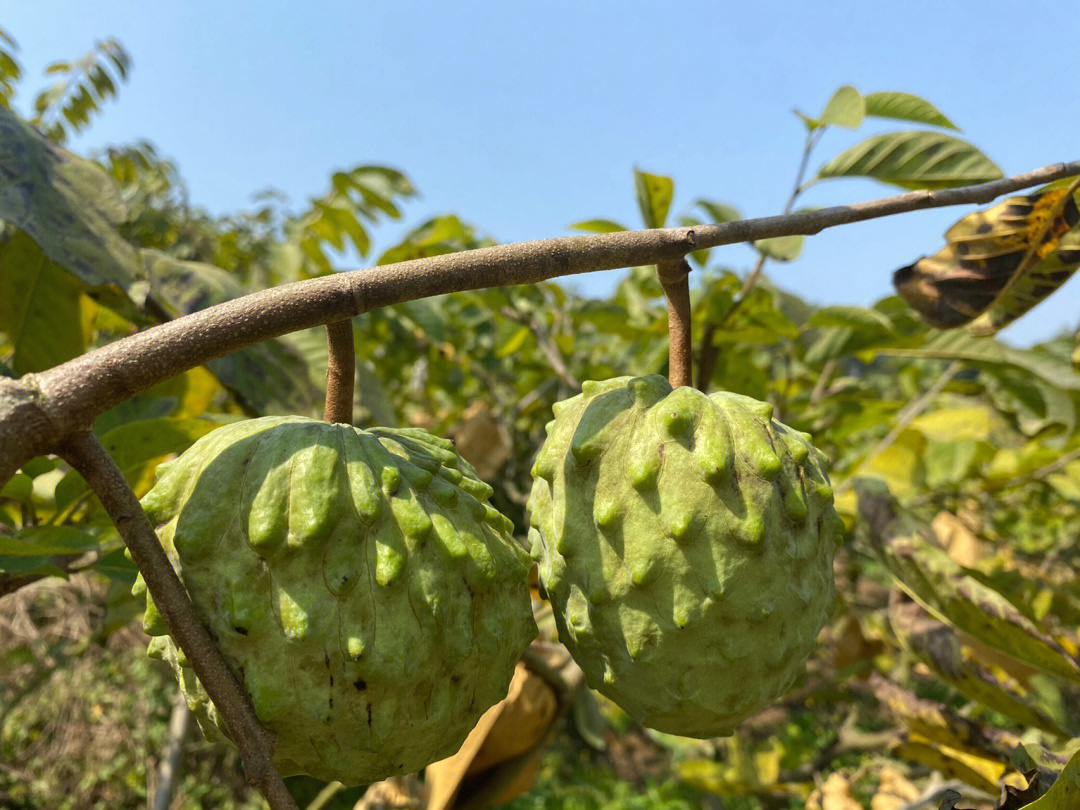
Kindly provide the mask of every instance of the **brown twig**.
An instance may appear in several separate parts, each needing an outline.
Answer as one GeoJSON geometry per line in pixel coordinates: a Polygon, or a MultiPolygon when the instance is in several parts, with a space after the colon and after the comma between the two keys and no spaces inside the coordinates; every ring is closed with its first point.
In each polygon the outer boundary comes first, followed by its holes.
{"type": "Polygon", "coordinates": [[[326,390],[326,401],[323,419],[327,422],[351,425],[353,421],[353,404],[355,384],[355,354],[353,328],[351,318],[328,323],[326,327],[328,346],[328,364],[326,390]]]}
{"type": "Polygon", "coordinates": [[[669,328],[669,381],[672,387],[691,386],[693,369],[691,334],[691,312],[688,277],[691,268],[684,258],[674,261],[664,262],[657,264],[657,274],[666,296],[669,328]]]}
{"type": "Polygon", "coordinates": [[[178,578],[137,499],[112,458],[93,434],[82,432],[69,437],[59,450],[63,458],[80,473],[99,498],[127,546],[146,583],[147,590],[164,617],[172,635],[191,663],[197,676],[221,715],[232,739],[240,750],[248,782],[260,790],[273,810],[297,810],[271,759],[276,742],[273,735],[261,726],[244,692],[229,669],[208,632],[199,619],[184,587],[178,578]]]}
{"type": "MultiPolygon", "coordinates": [[[[739,291],[729,307],[719,318],[705,325],[699,357],[699,386],[706,390],[719,355],[719,350],[713,343],[716,331],[724,326],[742,305],[760,277],[767,259],[764,253],[760,253],[753,269],[748,275],[739,291]]],[[[827,127],[819,127],[807,133],[801,158],[792,190],[782,210],[782,215],[788,215],[798,197],[807,186],[803,184],[811,153],[827,127]]]]}
{"type": "Polygon", "coordinates": [[[569,369],[557,345],[541,323],[536,318],[521,312],[512,306],[501,307],[499,312],[506,317],[527,327],[533,335],[539,349],[548,361],[557,377],[566,385],[574,391],[581,391],[581,384],[569,369]]]}
{"type": "Polygon", "coordinates": [[[817,233],[829,227],[927,208],[986,202],[1021,189],[1080,174],[1080,161],[1053,165],[1010,178],[958,189],[920,190],[876,200],[779,216],[691,227],[596,234],[511,244],[402,262],[372,270],[345,272],[288,284],[229,301],[114,342],[47,371],[13,380],[0,379],[0,479],[0,486],[28,459],[53,451],[72,434],[88,429],[98,415],[156,384],[240,348],[288,333],[402,302],[459,291],[532,283],[569,275],[670,261],[698,249],[780,236],[817,233]]]}

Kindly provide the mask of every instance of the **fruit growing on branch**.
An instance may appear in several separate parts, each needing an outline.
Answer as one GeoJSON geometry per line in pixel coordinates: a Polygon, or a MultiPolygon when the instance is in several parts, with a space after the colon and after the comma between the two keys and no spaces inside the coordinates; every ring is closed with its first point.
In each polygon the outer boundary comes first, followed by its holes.
{"type": "MultiPolygon", "coordinates": [[[[184,455],[158,468],[158,482],[142,503],[197,610],[233,672],[248,691],[257,717],[279,739],[273,761],[284,775],[305,773],[324,780],[360,784],[415,771],[455,752],[484,711],[505,696],[515,664],[536,633],[527,586],[528,554],[511,538],[512,523],[487,503],[491,490],[455,452],[451,443],[417,429],[361,429],[297,417],[266,417],[224,426],[195,443],[184,455]]],[[[148,652],[173,664],[183,692],[205,732],[226,728],[148,594],[144,626],[153,637],[148,652]]]]}
{"type": "Polygon", "coordinates": [[[839,527],[823,457],[807,436],[772,420],[772,406],[738,394],[720,392],[708,395],[687,386],[674,389],[659,375],[585,382],[583,393],[556,405],[546,440],[533,467],[534,483],[529,502],[532,554],[539,562],[540,580],[552,604],[560,637],[586,674],[589,683],[647,726],[678,735],[704,737],[730,734],[734,726],[780,696],[800,673],[834,604],[833,545],[839,527]]]}

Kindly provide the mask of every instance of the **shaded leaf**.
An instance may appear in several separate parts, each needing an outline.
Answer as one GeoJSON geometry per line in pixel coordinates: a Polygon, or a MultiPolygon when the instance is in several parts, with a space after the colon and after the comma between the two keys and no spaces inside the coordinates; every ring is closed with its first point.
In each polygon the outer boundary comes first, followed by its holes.
{"type": "MultiPolygon", "coordinates": [[[[871,542],[882,561],[904,591],[936,618],[969,634],[990,647],[1046,672],[1080,683],[1080,664],[1053,638],[1042,631],[1001,594],[984,583],[976,573],[960,565],[943,550],[916,533],[898,534],[899,524],[883,530],[870,517],[869,522],[877,527],[870,532],[871,542]]],[[[857,487],[859,491],[859,511],[866,516],[876,509],[892,510],[891,504],[879,501],[887,496],[857,487]]]]}
{"type": "Polygon", "coordinates": [[[81,301],[81,293],[85,289],[78,279],[49,258],[24,231],[9,232],[0,236],[0,331],[6,335],[12,346],[11,367],[17,375],[45,370],[79,355],[85,351],[90,331],[81,301]]]}
{"type": "Polygon", "coordinates": [[[694,205],[700,208],[708,214],[711,222],[718,224],[742,220],[742,215],[738,209],[728,204],[702,198],[695,201],[694,205]]]}
{"type": "Polygon", "coordinates": [[[966,635],[935,619],[917,603],[894,592],[889,604],[888,615],[891,626],[904,647],[922,661],[940,678],[966,696],[1011,718],[1022,725],[1040,728],[1061,736],[1067,736],[1057,721],[1042,709],[1027,695],[1019,691],[1020,684],[1009,682],[994,672],[985,650],[966,635]]]}
{"type": "MultiPolygon", "coordinates": [[[[325,395],[313,382],[304,357],[282,339],[273,339],[231,353],[208,363],[207,367],[250,411],[262,414],[295,414],[315,416],[321,412],[325,395]]],[[[201,263],[180,261],[161,253],[144,250],[139,252],[150,278],[153,298],[171,317],[178,317],[239,296],[244,292],[233,276],[216,267],[201,263]]]]}
{"type": "Polygon", "coordinates": [[[948,119],[931,103],[915,95],[903,92],[881,91],[863,95],[866,115],[879,118],[909,121],[949,129],[956,129],[955,125],[948,119]]]}
{"type": "Polygon", "coordinates": [[[674,183],[670,177],[647,173],[635,168],[634,172],[637,200],[646,228],[664,228],[673,197],[674,183]]]}
{"type": "Polygon", "coordinates": [[[1021,316],[1065,283],[1080,265],[1080,212],[1071,194],[1061,187],[1044,189],[1029,195],[1009,198],[991,208],[965,216],[946,231],[946,246],[940,251],[894,272],[893,281],[899,293],[930,325],[944,329],[971,323],[974,334],[992,334],[1021,316]]]}
{"type": "Polygon", "coordinates": [[[0,555],[14,557],[33,557],[69,554],[79,554],[97,547],[97,541],[92,535],[72,526],[37,526],[21,529],[11,537],[0,535],[0,555]]]}
{"type": "Polygon", "coordinates": [[[818,178],[866,177],[909,189],[957,187],[1002,178],[1002,172],[989,158],[969,143],[941,133],[922,131],[909,131],[874,136],[846,150],[822,166],[818,173],[818,178]]]}
{"type": "MultiPolygon", "coordinates": [[[[116,188],[102,168],[51,143],[9,110],[0,108],[0,218],[24,231],[38,244],[48,257],[71,273],[90,289],[106,292],[108,288],[123,292],[140,306],[145,295],[145,286],[141,281],[136,253],[114,228],[126,218],[125,206],[116,188]]],[[[109,298],[115,303],[120,300],[114,295],[109,298]]]]}

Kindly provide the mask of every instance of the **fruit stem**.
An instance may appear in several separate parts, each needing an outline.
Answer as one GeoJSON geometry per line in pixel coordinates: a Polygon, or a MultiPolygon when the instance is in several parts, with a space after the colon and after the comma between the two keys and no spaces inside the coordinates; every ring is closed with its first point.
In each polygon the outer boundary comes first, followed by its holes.
{"type": "Polygon", "coordinates": [[[669,322],[669,382],[673,388],[692,385],[691,307],[690,303],[688,277],[690,267],[685,258],[675,261],[658,263],[657,274],[666,296],[669,322]]]}
{"type": "Polygon", "coordinates": [[[326,324],[328,347],[328,365],[325,409],[323,419],[329,423],[353,424],[353,403],[355,383],[355,359],[354,338],[351,318],[326,324]]]}
{"type": "Polygon", "coordinates": [[[91,432],[81,432],[70,437],[60,449],[60,454],[85,480],[98,497],[128,548],[146,583],[148,593],[164,617],[172,636],[191,663],[196,675],[217,708],[231,737],[240,750],[247,780],[263,794],[272,810],[298,810],[272,761],[276,738],[259,723],[246,694],[229,669],[209,633],[199,619],[187,593],[172,566],[137,498],[109,453],[91,432]]]}

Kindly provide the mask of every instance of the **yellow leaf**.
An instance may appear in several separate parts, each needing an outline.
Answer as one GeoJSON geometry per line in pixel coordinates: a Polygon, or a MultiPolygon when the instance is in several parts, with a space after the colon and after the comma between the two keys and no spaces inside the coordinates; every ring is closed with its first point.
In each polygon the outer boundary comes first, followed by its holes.
{"type": "Polygon", "coordinates": [[[910,428],[904,430],[892,443],[868,459],[861,474],[882,479],[894,494],[904,494],[911,491],[922,478],[921,459],[927,441],[923,434],[910,428]]]}
{"type": "Polygon", "coordinates": [[[923,433],[927,438],[940,441],[955,441],[965,439],[989,439],[995,419],[990,409],[978,407],[941,408],[940,409],[920,416],[911,422],[911,427],[923,433]]]}

